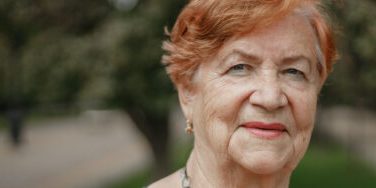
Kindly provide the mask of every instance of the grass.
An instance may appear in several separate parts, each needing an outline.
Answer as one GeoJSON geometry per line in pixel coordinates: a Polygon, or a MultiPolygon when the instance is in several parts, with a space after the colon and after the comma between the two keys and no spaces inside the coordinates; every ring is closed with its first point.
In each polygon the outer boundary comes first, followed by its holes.
{"type": "MultiPolygon", "coordinates": [[[[345,151],[338,147],[334,146],[326,146],[324,147],[316,145],[312,145],[298,167],[293,174],[290,183],[290,188],[333,188],[337,187],[346,188],[352,188],[356,187],[367,188],[371,188],[376,187],[376,171],[358,159],[351,156],[345,151]]],[[[131,176],[105,187],[116,188],[139,188],[148,184],[151,170],[150,169],[146,169],[131,176]]],[[[189,155],[190,147],[180,147],[180,153],[176,148],[173,153],[175,157],[173,160],[175,169],[181,168],[184,164],[189,155]]]]}
{"type": "Polygon", "coordinates": [[[3,130],[5,130],[7,127],[7,123],[5,117],[1,116],[0,117],[0,131],[3,130]]]}
{"type": "MultiPolygon", "coordinates": [[[[103,187],[110,188],[141,188],[150,184],[151,179],[152,169],[151,168],[147,168],[133,174],[133,175],[109,184],[103,187]]],[[[185,165],[187,159],[188,159],[190,152],[192,148],[191,143],[189,146],[181,144],[177,144],[178,146],[173,148],[171,152],[171,156],[173,156],[172,161],[172,169],[171,171],[173,172],[181,168],[185,165]]]]}
{"type": "Polygon", "coordinates": [[[350,154],[337,147],[330,146],[325,148],[313,145],[308,151],[298,167],[294,172],[290,184],[290,188],[300,188],[298,187],[312,188],[321,187],[319,188],[348,187],[352,187],[371,188],[376,187],[376,172],[372,168],[353,156],[355,153],[350,154]]]}
{"type": "Polygon", "coordinates": [[[107,185],[103,187],[116,188],[141,188],[148,185],[149,180],[150,178],[151,170],[149,169],[145,169],[141,171],[136,173],[133,175],[124,179],[125,180],[120,180],[116,182],[111,183],[108,185],[107,185]]]}

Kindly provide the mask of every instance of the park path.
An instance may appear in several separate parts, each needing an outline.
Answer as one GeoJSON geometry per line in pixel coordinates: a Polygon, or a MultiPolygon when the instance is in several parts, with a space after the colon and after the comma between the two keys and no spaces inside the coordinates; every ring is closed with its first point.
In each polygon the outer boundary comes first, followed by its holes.
{"type": "Polygon", "coordinates": [[[123,113],[111,111],[89,111],[80,116],[58,119],[52,119],[41,121],[36,121],[26,125],[25,138],[25,142],[21,147],[16,149],[11,147],[4,132],[0,132],[0,188],[69,188],[100,187],[114,179],[123,177],[133,173],[138,169],[142,169],[151,163],[150,152],[146,141],[123,113]]]}

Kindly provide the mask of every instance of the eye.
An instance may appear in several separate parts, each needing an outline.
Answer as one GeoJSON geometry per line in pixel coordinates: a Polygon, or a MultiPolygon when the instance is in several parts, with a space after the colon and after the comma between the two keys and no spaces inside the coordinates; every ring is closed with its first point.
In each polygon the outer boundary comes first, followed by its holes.
{"type": "Polygon", "coordinates": [[[252,69],[252,67],[250,65],[246,64],[237,64],[231,67],[230,68],[227,72],[230,74],[241,76],[243,75],[247,75],[252,69]]]}
{"type": "Polygon", "coordinates": [[[305,75],[304,72],[301,71],[297,69],[293,68],[290,68],[285,70],[284,69],[283,73],[293,77],[296,79],[305,79],[305,75]]]}

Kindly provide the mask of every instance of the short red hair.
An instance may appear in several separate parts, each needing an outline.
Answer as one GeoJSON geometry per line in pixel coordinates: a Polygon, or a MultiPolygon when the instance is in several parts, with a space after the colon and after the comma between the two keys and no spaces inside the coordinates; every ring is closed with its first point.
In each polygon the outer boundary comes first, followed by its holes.
{"type": "Polygon", "coordinates": [[[163,42],[163,49],[167,52],[162,58],[162,63],[166,65],[167,72],[175,85],[181,84],[184,86],[189,86],[191,78],[200,63],[217,52],[220,47],[230,38],[249,32],[257,28],[266,26],[295,11],[297,11],[307,17],[317,36],[318,42],[318,58],[321,63],[325,65],[325,77],[331,70],[336,54],[332,30],[322,11],[319,0],[191,0],[184,8],[178,17],[176,22],[170,34],[170,39],[163,42]]]}

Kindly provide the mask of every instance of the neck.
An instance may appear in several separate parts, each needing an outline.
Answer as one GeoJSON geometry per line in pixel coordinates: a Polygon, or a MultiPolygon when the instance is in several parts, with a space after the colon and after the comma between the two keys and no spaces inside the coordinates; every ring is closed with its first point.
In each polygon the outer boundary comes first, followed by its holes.
{"type": "Polygon", "coordinates": [[[278,172],[271,174],[257,174],[253,173],[249,170],[233,162],[229,157],[225,156],[213,155],[213,153],[208,150],[202,150],[203,152],[198,152],[195,146],[188,160],[187,165],[187,171],[190,181],[191,187],[196,188],[209,187],[207,188],[216,187],[226,187],[233,188],[237,187],[258,188],[288,188],[291,172],[284,171],[278,172]]]}

